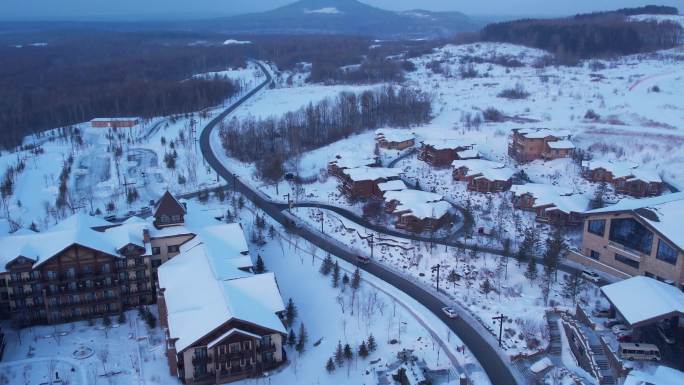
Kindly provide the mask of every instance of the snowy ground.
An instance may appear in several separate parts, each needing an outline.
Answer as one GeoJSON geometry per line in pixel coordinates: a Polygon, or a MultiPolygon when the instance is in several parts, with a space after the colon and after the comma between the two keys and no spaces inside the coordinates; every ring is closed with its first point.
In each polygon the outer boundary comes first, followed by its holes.
{"type": "Polygon", "coordinates": [[[137,311],[127,311],[125,323],[119,325],[113,316],[111,328],[104,328],[101,319],[96,319],[94,325],[89,325],[86,321],[50,326],[38,326],[20,330],[20,334],[8,325],[2,328],[6,334],[7,344],[0,371],[8,379],[10,384],[39,384],[48,383],[51,374],[54,381],[56,372],[65,384],[86,385],[107,384],[111,385],[140,383],[165,385],[179,383],[176,379],[170,376],[163,343],[163,333],[159,328],[149,329],[144,322],[138,318],[137,311]]]}
{"type": "MultiPolygon", "coordinates": [[[[480,252],[475,254],[461,249],[402,239],[375,233],[374,260],[387,266],[426,285],[435,288],[437,276],[431,272],[431,267],[441,264],[440,289],[452,299],[470,311],[475,318],[494,334],[498,333],[498,328],[491,324],[491,318],[505,313],[509,318],[509,324],[505,326],[504,344],[508,354],[512,356],[537,352],[548,344],[548,335],[544,312],[552,307],[573,309],[572,300],[564,297],[561,284],[565,273],[558,273],[558,281],[552,284],[548,304],[543,303],[541,289],[542,266],[538,266],[538,278],[532,282],[525,277],[526,264],[519,265],[513,260],[480,252]],[[459,275],[458,281],[448,282],[447,277],[452,269],[459,275]],[[492,287],[487,294],[483,288],[484,281],[488,279],[492,287]]],[[[362,238],[374,233],[329,211],[309,208],[293,209],[294,214],[308,222],[312,228],[321,229],[319,212],[323,211],[324,223],[324,232],[346,246],[366,255],[371,253],[368,241],[362,238]]],[[[586,284],[578,299],[593,308],[600,294],[595,286],[586,284]]]]}

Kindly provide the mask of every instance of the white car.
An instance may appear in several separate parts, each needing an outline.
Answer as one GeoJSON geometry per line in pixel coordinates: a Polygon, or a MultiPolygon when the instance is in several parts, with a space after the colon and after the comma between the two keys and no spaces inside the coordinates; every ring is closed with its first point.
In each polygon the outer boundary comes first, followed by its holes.
{"type": "Polygon", "coordinates": [[[614,325],[611,329],[614,334],[618,336],[623,335],[631,335],[632,333],[632,329],[628,328],[626,325],[622,324],[616,324],[618,325],[614,325]]]}
{"type": "Polygon", "coordinates": [[[445,314],[448,317],[452,319],[458,318],[458,315],[454,309],[450,307],[443,307],[442,310],[445,314]]]}
{"type": "Polygon", "coordinates": [[[596,284],[598,284],[600,280],[600,276],[595,272],[586,270],[584,270],[581,275],[583,278],[587,280],[596,284]]]}

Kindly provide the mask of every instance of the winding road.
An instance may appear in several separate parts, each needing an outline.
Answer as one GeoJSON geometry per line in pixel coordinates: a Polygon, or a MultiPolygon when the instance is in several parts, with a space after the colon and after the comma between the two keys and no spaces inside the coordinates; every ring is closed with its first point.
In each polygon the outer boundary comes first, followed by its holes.
{"type": "MultiPolygon", "coordinates": [[[[467,346],[485,370],[492,384],[503,385],[524,384],[519,374],[512,369],[508,358],[495,345],[493,337],[486,332],[482,332],[483,328],[469,316],[467,322],[462,318],[450,319],[440,309],[449,305],[440,299],[438,295],[379,264],[372,263],[359,267],[396,287],[422,304],[444,322],[467,346]]],[[[233,184],[234,188],[279,223],[316,246],[353,264],[357,262],[357,255],[349,249],[328,238],[324,235],[306,226],[292,226],[293,220],[285,211],[287,205],[272,201],[243,182],[226,168],[214,153],[211,144],[211,133],[223,119],[272,82],[272,76],[262,63],[257,63],[266,75],[266,80],[225,110],[205,126],[200,137],[200,145],[202,153],[208,163],[221,177],[233,184]]],[[[337,208],[316,205],[318,206],[339,212],[337,208]]],[[[404,233],[399,236],[409,238],[404,233]]],[[[383,229],[383,234],[388,231],[383,229]]]]}

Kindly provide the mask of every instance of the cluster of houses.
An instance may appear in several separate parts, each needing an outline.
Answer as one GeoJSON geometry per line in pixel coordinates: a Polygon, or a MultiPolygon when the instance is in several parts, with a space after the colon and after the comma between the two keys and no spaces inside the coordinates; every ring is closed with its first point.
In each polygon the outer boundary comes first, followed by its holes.
{"type": "Polygon", "coordinates": [[[637,164],[626,162],[614,162],[597,160],[599,161],[586,161],[582,162],[582,174],[584,178],[590,181],[599,183],[603,182],[612,185],[616,193],[622,194],[638,198],[661,195],[663,191],[663,182],[659,174],[653,170],[640,169],[637,164]]]}
{"type": "Polygon", "coordinates": [[[274,368],[286,360],[282,348],[286,330],[282,321],[284,306],[274,273],[256,274],[241,225],[223,223],[201,212],[188,212],[187,206],[167,192],[156,204],[153,217],[149,220],[133,217],[122,223],[111,223],[100,218],[77,214],[42,232],[23,230],[0,238],[0,312],[19,326],[39,324],[54,324],[117,314],[125,310],[157,303],[161,325],[167,337],[166,353],[171,373],[187,384],[207,384],[222,383],[253,376],[274,368]]]}
{"type": "Polygon", "coordinates": [[[525,129],[513,129],[508,148],[508,154],[519,163],[525,163],[540,159],[549,160],[564,158],[572,156],[575,148],[573,144],[570,140],[570,133],[564,130],[555,130],[544,128],[527,128],[525,129]]]}

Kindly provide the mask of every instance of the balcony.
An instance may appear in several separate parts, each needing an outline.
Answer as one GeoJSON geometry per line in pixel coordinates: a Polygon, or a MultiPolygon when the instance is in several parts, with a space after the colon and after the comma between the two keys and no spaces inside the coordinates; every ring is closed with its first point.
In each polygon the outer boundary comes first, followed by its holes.
{"type": "Polygon", "coordinates": [[[276,350],[276,345],[273,343],[269,344],[271,345],[263,345],[263,344],[257,347],[257,352],[260,353],[268,353],[275,352],[276,350]]]}

